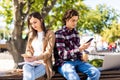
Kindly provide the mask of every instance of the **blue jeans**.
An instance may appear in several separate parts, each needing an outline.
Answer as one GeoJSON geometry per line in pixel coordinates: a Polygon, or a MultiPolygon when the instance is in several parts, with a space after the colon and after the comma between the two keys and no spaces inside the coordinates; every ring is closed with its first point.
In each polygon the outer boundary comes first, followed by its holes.
{"type": "Polygon", "coordinates": [[[74,61],[66,61],[62,66],[58,67],[58,72],[64,76],[67,80],[80,80],[80,78],[78,74],[77,73],[77,72],[81,72],[86,74],[88,76],[87,80],[99,80],[100,76],[100,71],[96,68],[90,64],[89,63],[78,60],[74,61]]]}
{"type": "Polygon", "coordinates": [[[44,75],[45,75],[46,69],[45,71],[45,66],[42,64],[35,66],[33,66],[29,64],[24,64],[23,67],[23,80],[34,80],[44,75]]]}

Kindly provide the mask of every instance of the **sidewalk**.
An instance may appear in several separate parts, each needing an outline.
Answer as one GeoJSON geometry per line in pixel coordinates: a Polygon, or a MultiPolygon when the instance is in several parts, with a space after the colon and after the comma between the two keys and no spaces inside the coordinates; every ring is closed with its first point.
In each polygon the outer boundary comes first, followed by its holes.
{"type": "Polygon", "coordinates": [[[10,52],[2,52],[4,53],[0,53],[0,72],[9,71],[7,70],[12,70],[14,67],[14,62],[12,56],[8,53],[10,52]]]}

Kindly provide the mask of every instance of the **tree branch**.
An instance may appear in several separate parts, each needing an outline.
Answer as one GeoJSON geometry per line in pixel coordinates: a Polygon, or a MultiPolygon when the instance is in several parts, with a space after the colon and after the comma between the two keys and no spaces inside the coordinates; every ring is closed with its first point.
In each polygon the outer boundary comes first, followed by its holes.
{"type": "Polygon", "coordinates": [[[44,19],[45,17],[53,7],[55,4],[57,0],[54,0],[50,3],[52,4],[48,6],[44,6],[42,9],[42,13],[41,13],[44,19]]]}
{"type": "Polygon", "coordinates": [[[26,2],[25,1],[21,1],[19,2],[20,8],[20,14],[23,15],[24,14],[23,9],[26,4],[26,2]]]}
{"type": "Polygon", "coordinates": [[[46,7],[48,2],[48,0],[45,0],[44,3],[45,8],[46,7]]]}
{"type": "Polygon", "coordinates": [[[29,13],[31,6],[35,1],[36,0],[30,1],[32,0],[27,0],[25,3],[25,1],[20,3],[21,11],[22,19],[24,20],[27,14],[29,13]],[[26,4],[27,6],[27,7],[26,11],[23,12],[24,9],[23,9],[26,4]]]}
{"type": "Polygon", "coordinates": [[[29,13],[31,6],[35,1],[35,0],[32,1],[28,0],[27,3],[27,9],[25,13],[24,14],[25,16],[29,13]]]}

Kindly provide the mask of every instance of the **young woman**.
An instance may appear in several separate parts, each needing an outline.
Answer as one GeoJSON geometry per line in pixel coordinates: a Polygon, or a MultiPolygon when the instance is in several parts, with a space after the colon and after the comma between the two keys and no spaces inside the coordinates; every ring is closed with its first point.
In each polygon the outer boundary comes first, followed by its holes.
{"type": "Polygon", "coordinates": [[[24,57],[25,63],[23,66],[23,80],[34,80],[43,76],[46,74],[47,76],[47,80],[51,80],[49,79],[51,78],[53,74],[52,69],[52,53],[55,41],[55,37],[54,32],[50,31],[52,30],[47,30],[44,24],[44,21],[42,17],[39,12],[35,12],[31,13],[28,17],[28,27],[30,31],[28,35],[28,40],[26,48],[26,53],[21,55],[24,57]]]}

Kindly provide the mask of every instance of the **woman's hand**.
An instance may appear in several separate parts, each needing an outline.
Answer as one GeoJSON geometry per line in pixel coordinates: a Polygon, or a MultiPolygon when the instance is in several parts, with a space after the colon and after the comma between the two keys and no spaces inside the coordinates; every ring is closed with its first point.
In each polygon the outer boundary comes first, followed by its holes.
{"type": "Polygon", "coordinates": [[[31,62],[36,61],[36,57],[32,56],[30,57],[24,57],[24,61],[27,62],[31,62]]]}
{"type": "Polygon", "coordinates": [[[34,63],[39,64],[43,63],[43,60],[37,60],[39,61],[34,61],[34,63]]]}

